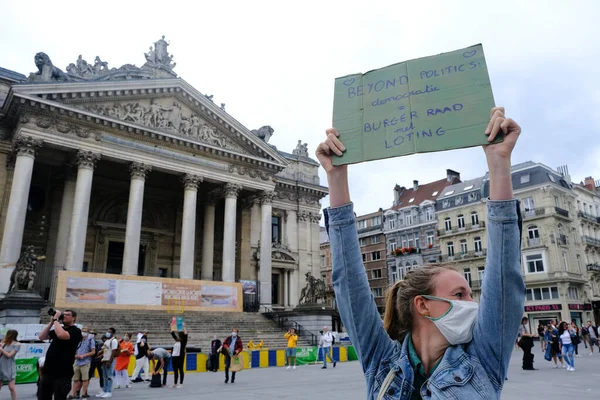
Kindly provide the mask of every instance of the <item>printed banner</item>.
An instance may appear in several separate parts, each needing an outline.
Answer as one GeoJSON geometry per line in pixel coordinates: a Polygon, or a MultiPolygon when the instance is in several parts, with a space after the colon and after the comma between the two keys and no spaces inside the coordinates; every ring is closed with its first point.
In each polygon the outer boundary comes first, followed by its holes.
{"type": "Polygon", "coordinates": [[[37,367],[36,369],[37,358],[29,358],[27,359],[16,359],[16,367],[17,371],[16,382],[18,384],[29,383],[33,383],[37,382],[38,376],[37,367]]]}
{"type": "Polygon", "coordinates": [[[257,287],[257,285],[256,281],[246,280],[239,280],[242,285],[244,294],[256,294],[257,290],[256,285],[257,287]]]}
{"type": "Polygon", "coordinates": [[[174,304],[182,311],[186,310],[195,311],[207,311],[216,310],[242,312],[242,283],[234,283],[216,282],[150,277],[142,277],[67,271],[59,271],[56,302],[57,307],[104,308],[109,305],[115,309],[173,309],[174,304]]]}
{"type": "Polygon", "coordinates": [[[313,364],[317,362],[318,356],[318,347],[309,347],[307,348],[297,348],[296,355],[296,360],[298,365],[313,364]]]}

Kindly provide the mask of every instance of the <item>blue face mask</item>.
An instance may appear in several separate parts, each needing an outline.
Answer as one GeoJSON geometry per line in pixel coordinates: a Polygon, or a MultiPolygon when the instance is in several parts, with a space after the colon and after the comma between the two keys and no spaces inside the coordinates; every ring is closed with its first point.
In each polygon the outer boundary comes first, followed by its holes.
{"type": "Polygon", "coordinates": [[[111,333],[110,332],[106,332],[105,335],[106,338],[110,338],[111,337],[111,333]]]}

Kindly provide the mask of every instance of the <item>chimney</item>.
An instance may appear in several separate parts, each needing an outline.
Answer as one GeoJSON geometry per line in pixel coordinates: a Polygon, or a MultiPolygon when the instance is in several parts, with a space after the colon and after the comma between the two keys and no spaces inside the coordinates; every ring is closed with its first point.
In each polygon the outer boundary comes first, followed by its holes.
{"type": "Polygon", "coordinates": [[[448,169],[446,170],[447,174],[447,182],[452,182],[455,177],[457,181],[460,181],[460,173],[452,170],[450,169],[448,169]]]}
{"type": "Polygon", "coordinates": [[[565,166],[559,166],[557,169],[557,170],[561,175],[565,181],[569,184],[571,184],[571,178],[568,170],[568,166],[564,165],[565,166]]]}
{"type": "Polygon", "coordinates": [[[595,192],[597,186],[593,178],[591,177],[586,177],[584,182],[584,186],[589,190],[595,192]]]}
{"type": "Polygon", "coordinates": [[[393,204],[394,206],[398,205],[399,200],[400,196],[400,186],[397,184],[396,184],[393,190],[394,196],[394,200],[393,204]]]}
{"type": "Polygon", "coordinates": [[[413,180],[413,190],[416,191],[417,191],[418,187],[419,187],[418,180],[413,180]]]}

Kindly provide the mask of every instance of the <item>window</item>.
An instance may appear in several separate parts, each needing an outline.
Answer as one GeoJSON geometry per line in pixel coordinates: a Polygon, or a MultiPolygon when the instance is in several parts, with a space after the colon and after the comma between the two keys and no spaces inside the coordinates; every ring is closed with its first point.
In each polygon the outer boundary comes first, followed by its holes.
{"type": "Polygon", "coordinates": [[[472,280],[471,276],[471,272],[470,268],[465,268],[464,271],[464,276],[467,281],[469,284],[470,287],[471,285],[472,280]]]}
{"type": "Polygon", "coordinates": [[[553,287],[531,288],[526,290],[526,299],[529,301],[537,301],[544,300],[559,299],[558,288],[555,286],[553,287]]]}
{"type": "Polygon", "coordinates": [[[468,201],[476,201],[478,199],[478,195],[477,192],[472,192],[468,194],[468,201]]]}
{"type": "Polygon", "coordinates": [[[439,191],[434,191],[432,194],[432,196],[437,196],[438,192],[439,191]]]}
{"type": "Polygon", "coordinates": [[[413,241],[414,239],[410,237],[408,239],[408,247],[413,247],[413,241]]]}
{"type": "Polygon", "coordinates": [[[380,237],[378,236],[373,236],[371,240],[372,245],[373,244],[377,244],[380,243],[380,237]]]}
{"type": "Polygon", "coordinates": [[[406,236],[403,236],[402,239],[402,247],[407,247],[407,241],[406,236]]]}
{"type": "Polygon", "coordinates": [[[559,198],[556,196],[554,196],[554,203],[556,207],[560,207],[559,198]]]}
{"type": "Polygon", "coordinates": [[[389,243],[389,252],[392,253],[397,247],[396,242],[395,240],[391,240],[389,243]]]}
{"type": "Polygon", "coordinates": [[[582,271],[582,268],[581,259],[580,255],[577,255],[577,261],[578,271],[581,275],[582,271]]]}
{"type": "Polygon", "coordinates": [[[454,192],[454,190],[452,190],[444,194],[444,196],[448,196],[453,194],[454,192]]]}
{"type": "Polygon", "coordinates": [[[463,203],[464,198],[461,196],[457,197],[456,197],[455,201],[456,205],[464,204],[463,203]]]}
{"type": "Polygon", "coordinates": [[[434,218],[434,213],[433,208],[427,208],[426,211],[426,220],[429,221],[433,220],[434,218]]]}
{"type": "Polygon", "coordinates": [[[434,244],[434,233],[432,232],[427,232],[427,245],[429,246],[433,246],[434,244]]]}
{"type": "Polygon", "coordinates": [[[417,267],[418,267],[418,263],[415,259],[415,262],[414,260],[412,264],[413,268],[413,269],[417,267]]]}
{"type": "Polygon", "coordinates": [[[392,218],[394,217],[390,218],[388,222],[389,226],[390,231],[391,230],[395,229],[395,219],[392,218]]]}
{"type": "Polygon", "coordinates": [[[281,243],[281,217],[277,216],[273,216],[272,219],[272,243],[281,243]]]}
{"type": "Polygon", "coordinates": [[[413,203],[414,202],[414,198],[411,198],[409,201],[409,203],[413,203]]]}
{"type": "Polygon", "coordinates": [[[454,256],[454,249],[453,242],[448,242],[447,245],[448,256],[450,257],[454,256]]]}
{"type": "Polygon", "coordinates": [[[465,223],[464,216],[462,214],[457,217],[457,224],[459,229],[464,229],[465,227],[465,223]]]}
{"type": "Polygon", "coordinates": [[[473,185],[468,185],[470,186],[466,186],[463,190],[463,191],[467,191],[472,189],[473,187],[473,185]]]}
{"type": "Polygon", "coordinates": [[[537,239],[540,237],[538,227],[535,225],[530,225],[528,228],[528,235],[529,239],[537,239]]]}
{"type": "Polygon", "coordinates": [[[550,181],[555,182],[556,182],[554,176],[550,174],[548,174],[548,176],[550,180],[550,181]]]}
{"type": "Polygon", "coordinates": [[[530,181],[530,174],[525,174],[520,177],[520,183],[522,184],[529,183],[530,181]]]}
{"type": "Polygon", "coordinates": [[[378,270],[371,270],[371,278],[374,279],[378,279],[382,278],[382,270],[380,269],[376,269],[378,270]]]}
{"type": "Polygon", "coordinates": [[[363,263],[367,262],[368,260],[368,254],[366,253],[362,253],[362,259],[363,263]]]}
{"type": "Polygon", "coordinates": [[[442,204],[443,209],[444,208],[446,208],[450,207],[450,201],[448,200],[444,200],[442,204]]]}
{"type": "Polygon", "coordinates": [[[412,214],[410,211],[407,215],[406,213],[405,219],[406,225],[410,225],[414,222],[411,221],[413,221],[412,214]]]}
{"type": "Polygon", "coordinates": [[[380,287],[376,288],[372,288],[372,292],[374,297],[382,297],[383,295],[383,289],[380,287]]]}
{"type": "Polygon", "coordinates": [[[447,232],[452,230],[451,218],[445,218],[445,229],[447,232]]]}
{"type": "Polygon", "coordinates": [[[415,239],[415,246],[416,248],[420,248],[420,239],[421,238],[417,237],[415,239]]]}
{"type": "Polygon", "coordinates": [[[568,290],[568,299],[571,300],[578,300],[579,298],[578,288],[576,287],[569,287],[568,290]]]}
{"type": "Polygon", "coordinates": [[[358,230],[367,228],[367,220],[361,220],[357,222],[358,226],[358,230]]]}
{"type": "Polygon", "coordinates": [[[478,213],[474,211],[472,212],[471,213],[471,222],[474,227],[479,225],[478,213]]]}
{"type": "Polygon", "coordinates": [[[381,216],[376,216],[371,219],[372,226],[376,226],[381,224],[381,216]]]}
{"type": "Polygon", "coordinates": [[[371,253],[371,258],[374,262],[375,261],[381,260],[381,255],[380,251],[375,251],[371,253]]]}
{"type": "Polygon", "coordinates": [[[391,282],[389,282],[393,285],[396,282],[398,281],[398,272],[395,266],[393,266],[391,270],[391,282]]]}
{"type": "Polygon", "coordinates": [[[467,240],[465,239],[461,239],[460,242],[460,250],[462,254],[466,254],[468,252],[467,245],[467,240]]]}
{"type": "Polygon", "coordinates": [[[474,240],[474,244],[475,252],[477,253],[481,253],[482,251],[482,242],[480,237],[475,237],[474,240]]]}
{"type": "Polygon", "coordinates": [[[564,271],[568,271],[567,255],[564,251],[562,254],[563,268],[564,271]]]}
{"type": "Polygon", "coordinates": [[[322,255],[320,256],[321,260],[321,267],[325,268],[323,267],[327,266],[325,265],[326,261],[326,259],[325,255],[322,255]]]}
{"type": "Polygon", "coordinates": [[[545,272],[543,259],[542,254],[533,254],[529,255],[526,255],[526,272],[529,273],[536,273],[545,272]]]}
{"type": "Polygon", "coordinates": [[[577,200],[577,206],[578,210],[584,211],[582,210],[585,210],[581,208],[581,201],[579,200],[577,200]]]}
{"type": "Polygon", "coordinates": [[[478,278],[480,282],[482,282],[484,277],[485,267],[481,266],[479,267],[478,268],[478,278]]]}
{"type": "Polygon", "coordinates": [[[360,247],[363,247],[367,245],[366,240],[365,238],[361,238],[360,237],[359,242],[360,247]]]}
{"type": "Polygon", "coordinates": [[[530,213],[534,212],[534,208],[535,208],[533,197],[528,197],[523,199],[523,205],[525,213],[530,213]]]}
{"type": "Polygon", "coordinates": [[[591,205],[589,205],[589,214],[593,216],[594,215],[593,206],[591,205]]]}

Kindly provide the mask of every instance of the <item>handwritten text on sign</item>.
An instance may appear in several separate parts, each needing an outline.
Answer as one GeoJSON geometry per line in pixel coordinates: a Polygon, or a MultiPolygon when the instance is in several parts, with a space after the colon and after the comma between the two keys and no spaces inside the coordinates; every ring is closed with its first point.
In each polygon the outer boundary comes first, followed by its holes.
{"type": "Polygon", "coordinates": [[[343,156],[334,159],[334,164],[338,165],[405,155],[414,153],[438,151],[482,145],[488,143],[484,132],[488,122],[490,109],[495,106],[482,46],[478,45],[469,48],[434,56],[399,63],[363,74],[358,74],[335,79],[334,125],[340,132],[342,141],[347,149],[343,156]]]}

